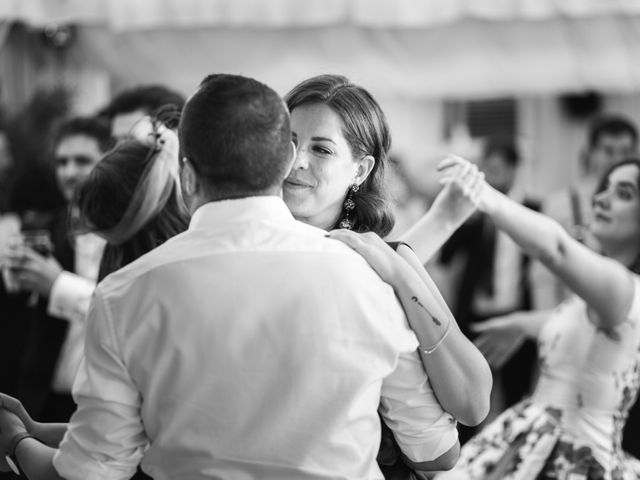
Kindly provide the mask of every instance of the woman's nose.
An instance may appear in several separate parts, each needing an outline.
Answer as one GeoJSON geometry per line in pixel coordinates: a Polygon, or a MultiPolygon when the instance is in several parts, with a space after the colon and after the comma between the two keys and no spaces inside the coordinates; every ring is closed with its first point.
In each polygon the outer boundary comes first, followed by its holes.
{"type": "Polygon", "coordinates": [[[308,157],[306,151],[299,146],[296,146],[296,155],[293,167],[295,169],[304,169],[308,168],[308,157]]]}
{"type": "Polygon", "coordinates": [[[592,197],[592,205],[593,207],[597,206],[601,208],[608,208],[610,204],[609,194],[607,190],[602,191],[597,193],[592,197]]]}

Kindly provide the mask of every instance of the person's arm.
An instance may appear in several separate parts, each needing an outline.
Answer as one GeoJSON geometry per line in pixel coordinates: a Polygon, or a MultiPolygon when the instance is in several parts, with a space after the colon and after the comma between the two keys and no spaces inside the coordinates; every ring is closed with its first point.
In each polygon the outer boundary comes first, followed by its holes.
{"type": "MultiPolygon", "coordinates": [[[[5,452],[12,457],[14,463],[30,480],[58,480],[62,478],[58,474],[53,467],[52,461],[57,449],[46,446],[38,440],[30,437],[17,437],[27,433],[27,428],[17,415],[4,408],[0,408],[0,451],[5,452]]],[[[6,471],[6,467],[1,470],[6,471]]]]}
{"type": "Polygon", "coordinates": [[[55,281],[63,270],[59,262],[52,256],[44,256],[27,246],[22,245],[10,250],[7,255],[8,267],[14,269],[16,278],[22,290],[34,292],[44,297],[48,297],[55,281]]]}
{"type": "Polygon", "coordinates": [[[393,433],[396,441],[403,455],[403,459],[410,467],[423,472],[446,470],[453,467],[458,458],[459,446],[456,423],[451,414],[445,411],[435,395],[416,351],[404,349],[400,354],[395,370],[383,380],[379,411],[382,417],[393,433]]]}
{"type": "MultiPolygon", "coordinates": [[[[510,199],[484,182],[479,199],[479,208],[492,217],[497,227],[504,231],[527,253],[542,262],[559,277],[597,313],[597,321],[603,328],[611,328],[622,321],[630,308],[634,290],[632,277],[627,268],[616,261],[596,253],[571,237],[559,223],[552,219],[527,208],[510,199]]],[[[462,160],[448,158],[439,166],[445,169],[456,164],[462,160]]]]}
{"type": "Polygon", "coordinates": [[[84,322],[89,309],[91,299],[96,283],[72,272],[62,271],[55,280],[51,288],[48,302],[47,311],[49,315],[56,317],[65,319],[71,322],[84,322]]]}
{"type": "Polygon", "coordinates": [[[393,286],[405,312],[407,319],[421,346],[420,353],[423,365],[436,396],[443,408],[464,425],[477,425],[485,418],[489,410],[489,400],[492,383],[492,377],[488,364],[476,347],[463,335],[440,293],[412,250],[405,246],[400,246],[397,253],[375,234],[359,234],[344,230],[330,232],[331,237],[342,241],[362,255],[383,280],[393,286]]]}
{"type": "Polygon", "coordinates": [[[16,458],[21,469],[26,477],[31,480],[65,480],[58,473],[53,465],[53,459],[58,449],[47,446],[34,438],[27,438],[18,444],[15,453],[16,458]]]}
{"type": "Polygon", "coordinates": [[[441,182],[444,186],[438,194],[430,208],[420,220],[412,227],[401,235],[401,240],[410,245],[423,265],[427,263],[433,256],[452,236],[476,210],[477,196],[480,192],[481,182],[484,178],[484,174],[478,171],[476,166],[467,162],[461,164],[458,173],[459,182],[441,182]]]}
{"type": "Polygon", "coordinates": [[[450,470],[456,465],[460,452],[460,445],[457,441],[449,450],[441,455],[433,461],[414,462],[401,452],[401,457],[404,464],[411,469],[420,480],[429,480],[434,473],[443,471],[450,470]]]}
{"type": "Polygon", "coordinates": [[[59,445],[67,429],[67,423],[43,423],[34,421],[19,400],[6,394],[0,393],[0,407],[5,409],[17,416],[24,425],[27,431],[43,443],[49,446],[57,448],[59,445]]]}
{"type": "Polygon", "coordinates": [[[407,316],[409,323],[422,347],[432,345],[445,332],[433,330],[433,319],[437,318],[444,325],[450,325],[446,338],[432,353],[426,354],[424,349],[420,347],[420,353],[424,367],[437,397],[445,409],[465,425],[474,426],[484,420],[489,411],[489,400],[492,387],[492,376],[489,366],[480,351],[460,330],[454,317],[440,293],[437,287],[412,250],[405,246],[399,246],[398,253],[413,271],[402,271],[395,281],[389,283],[394,287],[407,316]]]}
{"type": "MultiPolygon", "coordinates": [[[[532,303],[535,309],[548,309],[553,308],[563,301],[568,292],[559,278],[539,261],[532,261],[529,273],[531,289],[531,295],[532,303]]],[[[563,190],[550,195],[542,204],[540,212],[545,215],[555,220],[566,229],[569,224],[568,217],[571,207],[569,191],[563,190]]]]}
{"type": "Polygon", "coordinates": [[[80,480],[89,477],[125,480],[132,476],[148,445],[148,440],[140,417],[141,397],[125,365],[116,326],[112,317],[112,308],[106,307],[106,301],[97,288],[87,319],[87,330],[85,340],[85,357],[74,383],[73,394],[78,406],[69,423],[69,427],[53,460],[54,465],[59,474],[68,480],[80,480]]]}
{"type": "Polygon", "coordinates": [[[516,353],[527,338],[537,339],[540,329],[551,313],[551,310],[535,310],[533,311],[518,311],[501,317],[497,317],[470,325],[471,330],[479,334],[474,343],[482,353],[491,367],[498,370],[516,353]]]}

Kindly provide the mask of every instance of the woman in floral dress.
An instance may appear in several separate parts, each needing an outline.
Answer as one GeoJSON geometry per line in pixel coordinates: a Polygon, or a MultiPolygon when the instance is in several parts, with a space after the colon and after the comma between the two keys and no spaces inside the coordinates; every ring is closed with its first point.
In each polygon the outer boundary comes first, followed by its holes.
{"type": "MultiPolygon", "coordinates": [[[[621,450],[621,434],[630,407],[636,399],[640,382],[640,223],[640,159],[630,158],[615,164],[604,177],[593,199],[593,217],[590,229],[601,245],[602,254],[594,252],[573,239],[554,221],[519,205],[485,184],[476,200],[480,209],[485,212],[528,253],[540,260],[569,286],[576,295],[560,305],[549,316],[538,312],[521,313],[493,320],[483,329],[490,330],[494,337],[504,339],[519,332],[538,335],[541,377],[531,397],[504,412],[464,446],[455,470],[438,475],[438,480],[463,479],[520,479],[617,480],[640,479],[640,462],[621,450]]],[[[459,158],[444,161],[443,168],[464,164],[459,158]]],[[[456,181],[456,168],[450,168],[449,181],[456,181]]]]}

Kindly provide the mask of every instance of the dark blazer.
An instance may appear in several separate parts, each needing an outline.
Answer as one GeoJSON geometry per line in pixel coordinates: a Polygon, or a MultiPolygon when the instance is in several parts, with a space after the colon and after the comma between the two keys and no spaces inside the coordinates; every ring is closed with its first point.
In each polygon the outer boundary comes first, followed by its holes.
{"type": "MultiPolygon", "coordinates": [[[[26,312],[33,326],[31,330],[26,351],[23,372],[19,387],[20,397],[28,411],[37,418],[44,407],[52,382],[57,361],[69,327],[68,321],[47,315],[48,298],[41,298],[35,307],[26,307],[26,312]]],[[[53,246],[53,254],[65,271],[75,271],[75,254],[69,239],[66,209],[56,212],[48,226],[53,246]]]]}
{"type": "MultiPolygon", "coordinates": [[[[481,213],[474,216],[456,231],[442,249],[439,262],[447,264],[458,254],[466,254],[466,260],[463,268],[461,281],[455,295],[455,303],[452,310],[463,333],[470,338],[475,338],[469,327],[471,323],[487,319],[475,315],[471,307],[476,292],[481,288],[489,288],[493,274],[493,265],[495,249],[495,236],[486,232],[495,232],[495,226],[487,215],[481,213]]],[[[513,405],[531,392],[536,374],[537,347],[535,340],[526,340],[522,346],[500,370],[503,382],[503,393],[506,406],[513,405]]],[[[519,310],[528,310],[532,308],[530,283],[528,273],[530,258],[522,252],[521,259],[520,278],[513,281],[518,281],[520,288],[519,310]]],[[[540,203],[527,198],[522,205],[537,211],[540,209],[540,203]]],[[[465,441],[472,432],[461,430],[461,441],[465,441]]],[[[511,312],[491,312],[497,315],[507,314],[511,312]]]]}
{"type": "Polygon", "coordinates": [[[24,293],[7,293],[2,277],[0,275],[0,337],[4,343],[0,349],[0,391],[13,396],[19,396],[19,384],[24,368],[25,350],[32,327],[30,318],[25,310],[28,295],[24,293]]]}
{"type": "MultiPolygon", "coordinates": [[[[473,216],[455,232],[442,248],[439,259],[440,263],[445,265],[451,262],[458,254],[466,257],[459,286],[455,293],[452,310],[459,325],[465,335],[470,336],[469,323],[475,320],[471,307],[474,296],[477,290],[486,279],[484,277],[492,274],[495,244],[488,244],[485,232],[489,229],[495,229],[491,219],[482,212],[473,216]]],[[[523,253],[521,257],[522,277],[518,279],[520,287],[521,309],[527,310],[531,308],[531,289],[527,273],[530,258],[523,253]]],[[[532,199],[525,199],[523,205],[536,211],[540,211],[540,203],[532,199]]]]}

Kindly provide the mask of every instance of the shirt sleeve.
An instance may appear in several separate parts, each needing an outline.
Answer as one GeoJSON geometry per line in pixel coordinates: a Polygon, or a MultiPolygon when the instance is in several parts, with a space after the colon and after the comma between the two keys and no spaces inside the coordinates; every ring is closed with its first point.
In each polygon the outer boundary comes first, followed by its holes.
{"type": "Polygon", "coordinates": [[[414,462],[430,461],[436,459],[454,446],[458,438],[456,422],[452,415],[444,411],[437,399],[429,383],[417,350],[401,353],[395,371],[382,382],[380,413],[393,432],[396,440],[403,453],[414,462]]]}
{"type": "Polygon", "coordinates": [[[55,280],[50,292],[47,310],[49,315],[56,317],[63,318],[71,322],[84,322],[88,312],[91,299],[96,283],[81,276],[64,270],[55,280]]]}
{"type": "Polygon", "coordinates": [[[78,407],[71,419],[66,433],[54,458],[54,467],[63,478],[70,480],[109,478],[115,480],[129,479],[135,471],[148,445],[140,414],[141,398],[130,377],[121,357],[112,320],[108,308],[98,290],[92,303],[87,320],[87,334],[85,344],[85,358],[74,383],[73,394],[78,407]]]}

